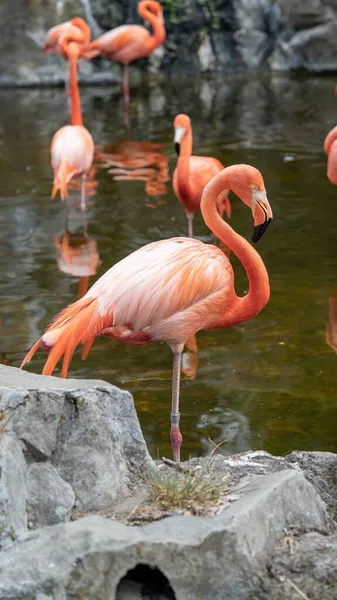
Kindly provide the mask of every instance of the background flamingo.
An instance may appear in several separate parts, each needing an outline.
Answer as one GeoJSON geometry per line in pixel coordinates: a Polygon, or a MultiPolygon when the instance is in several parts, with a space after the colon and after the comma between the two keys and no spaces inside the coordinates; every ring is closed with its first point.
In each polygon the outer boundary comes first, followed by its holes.
{"type": "Polygon", "coordinates": [[[324,144],[324,149],[328,157],[327,172],[327,176],[332,184],[337,185],[337,126],[335,126],[328,134],[325,139],[324,144]]]}
{"type": "Polygon", "coordinates": [[[123,25],[115,28],[107,32],[89,44],[89,50],[82,53],[85,58],[93,58],[97,56],[101,56],[124,64],[123,86],[125,109],[128,110],[130,97],[129,90],[129,79],[128,66],[130,62],[148,56],[153,50],[164,42],[166,35],[162,8],[158,1],[152,0],[142,0],[138,5],[138,14],[145,20],[149,22],[153,29],[153,36],[145,27],[138,25],[123,25]]]}
{"type": "Polygon", "coordinates": [[[73,34],[69,32],[63,35],[59,43],[61,53],[69,58],[71,113],[71,124],[63,127],[57,131],[52,140],[50,151],[51,153],[51,162],[54,173],[54,184],[52,194],[53,198],[60,189],[61,200],[67,199],[67,186],[69,182],[74,176],[82,176],[81,187],[81,207],[84,211],[86,204],[86,187],[85,189],[86,178],[92,166],[94,151],[94,143],[91,135],[87,129],[83,126],[83,121],[80,98],[77,79],[77,63],[80,52],[80,45],[71,38],[73,34]]]}
{"type": "MultiPolygon", "coordinates": [[[[189,237],[193,237],[193,220],[194,214],[200,210],[200,204],[203,191],[205,187],[214,176],[225,168],[219,160],[210,157],[192,156],[192,149],[193,141],[191,119],[185,114],[178,114],[174,121],[175,134],[174,139],[175,146],[178,156],[177,165],[173,175],[173,187],[175,194],[183,206],[188,220],[188,233],[189,237]]],[[[217,204],[220,215],[225,211],[229,218],[231,210],[227,189],[218,196],[217,204]]]]}
{"type": "Polygon", "coordinates": [[[173,351],[173,370],[171,424],[171,438],[174,460],[179,461],[182,438],[179,428],[179,395],[181,360],[184,344],[199,330],[229,327],[258,315],[269,299],[269,286],[268,275],[261,258],[248,242],[234,231],[220,216],[217,210],[217,198],[223,190],[232,189],[252,210],[255,225],[253,239],[257,242],[273,217],[267,198],[261,173],[253,167],[246,165],[235,165],[220,172],[206,187],[203,194],[201,208],[205,222],[217,237],[223,240],[236,254],[245,268],[249,281],[249,293],[241,298],[235,294],[233,271],[228,259],[219,248],[188,238],[174,238],[155,242],[144,246],[115,265],[96,282],[84,297],[62,311],[28,353],[23,361],[22,366],[30,360],[39,347],[50,352],[42,372],[47,375],[51,374],[59,360],[63,356],[62,376],[65,377],[75,349],[78,344],[84,344],[82,358],[86,358],[96,336],[103,335],[127,344],[141,345],[159,340],[166,341],[173,351]]]}
{"type": "Polygon", "coordinates": [[[68,58],[63,53],[59,45],[60,40],[63,36],[68,34],[71,35],[73,40],[84,45],[89,44],[91,37],[91,32],[89,27],[83,19],[79,17],[75,17],[69,21],[64,22],[51,28],[47,32],[44,40],[43,51],[47,53],[50,52],[57,52],[64,58],[68,58]]]}
{"type": "MultiPolygon", "coordinates": [[[[50,29],[45,36],[43,50],[46,53],[51,52],[55,52],[67,60],[68,58],[67,54],[63,52],[60,42],[63,36],[68,35],[81,46],[85,48],[89,43],[91,39],[91,32],[89,27],[83,19],[79,17],[75,17],[69,21],[60,24],[50,29]]],[[[65,84],[67,93],[69,93],[69,79],[67,75],[65,78],[65,84]]]]}

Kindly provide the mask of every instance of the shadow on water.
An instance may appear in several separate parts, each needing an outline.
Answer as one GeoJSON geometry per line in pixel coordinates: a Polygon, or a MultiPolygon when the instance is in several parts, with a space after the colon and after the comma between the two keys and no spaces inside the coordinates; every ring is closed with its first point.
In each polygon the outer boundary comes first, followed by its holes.
{"type": "MultiPolygon", "coordinates": [[[[198,333],[198,371],[195,379],[183,378],[181,394],[181,428],[184,436],[183,457],[208,451],[220,442],[224,453],[258,447],[281,455],[295,448],[337,451],[335,428],[337,405],[335,386],[336,356],[326,335],[331,291],[337,284],[336,261],[337,218],[336,213],[336,189],[326,180],[326,158],[321,147],[326,134],[336,123],[336,102],[333,78],[254,74],[213,80],[180,79],[155,84],[146,82],[131,94],[132,141],[155,144],[172,174],[175,162],[172,122],[177,112],[186,112],[192,117],[195,154],[216,156],[224,165],[247,161],[262,170],[275,220],[257,247],[270,273],[271,301],[257,318],[226,331],[198,333]]],[[[0,351],[10,365],[18,366],[26,351],[58,311],[76,298],[78,279],[57,269],[54,237],[64,242],[64,207],[58,199],[50,200],[52,177],[47,150],[54,132],[66,121],[67,107],[63,90],[0,90],[3,119],[0,135],[1,162],[0,254],[2,261],[0,314],[2,318],[0,351]]],[[[185,234],[185,215],[168,182],[160,182],[168,188],[165,196],[162,188],[150,199],[157,210],[149,210],[145,178],[133,176],[131,182],[114,176],[105,168],[97,168],[95,194],[89,201],[87,238],[96,244],[96,274],[90,274],[90,284],[116,262],[141,245],[163,238],[185,234]]],[[[152,455],[170,455],[169,424],[172,356],[164,343],[141,348],[113,344],[105,339],[98,339],[85,363],[76,352],[69,376],[104,379],[130,390],[134,395],[138,413],[152,455]]],[[[125,140],[122,97],[112,98],[109,88],[82,88],[83,117],[97,144],[120,156],[125,150],[115,147],[125,140]]],[[[242,203],[233,198],[231,223],[235,229],[250,240],[252,230],[251,214],[242,203]]],[[[233,257],[237,291],[242,294],[248,288],[243,269],[233,257]]],[[[195,232],[204,242],[213,239],[199,215],[195,220],[195,232]]],[[[29,368],[40,373],[45,356],[39,352],[29,368]]],[[[152,165],[136,167],[161,169],[152,165]]],[[[114,168],[130,168],[124,164],[114,168]]]]}

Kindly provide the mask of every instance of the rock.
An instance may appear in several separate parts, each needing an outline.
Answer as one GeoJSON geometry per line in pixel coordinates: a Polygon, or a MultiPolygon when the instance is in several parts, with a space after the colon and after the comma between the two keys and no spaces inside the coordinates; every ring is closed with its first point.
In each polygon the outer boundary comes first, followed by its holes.
{"type": "MultiPolygon", "coordinates": [[[[131,72],[133,82],[138,71],[148,69],[157,76],[163,71],[201,72],[256,68],[289,69],[305,68],[312,71],[335,70],[337,7],[334,0],[251,0],[220,0],[207,2],[198,0],[178,0],[174,2],[163,2],[167,38],[157,59],[142,59],[133,64],[131,72]]],[[[83,0],[55,2],[51,0],[44,0],[43,6],[39,3],[28,3],[24,0],[9,0],[0,4],[0,30],[1,68],[0,85],[59,85],[65,81],[66,64],[56,55],[50,54],[42,61],[41,52],[45,33],[51,27],[76,15],[86,19],[91,29],[93,38],[110,29],[126,23],[142,23],[137,11],[138,0],[83,0]]],[[[97,58],[92,61],[82,61],[79,71],[79,80],[88,83],[114,83],[120,80],[120,67],[113,62],[97,58]]]]}
{"type": "Polygon", "coordinates": [[[337,562],[337,532],[328,537],[315,532],[311,532],[299,537],[286,537],[287,543],[279,544],[269,560],[267,566],[270,578],[267,584],[265,599],[282,600],[286,598],[300,597],[294,585],[311,600],[336,600],[337,562]]]}
{"type": "Polygon", "coordinates": [[[36,528],[69,521],[70,513],[74,505],[75,499],[75,495],[70,485],[63,480],[59,475],[56,469],[50,463],[34,463],[28,468],[27,479],[27,516],[30,527],[36,528]]]}
{"type": "Polygon", "coordinates": [[[26,485],[26,466],[19,441],[5,434],[0,435],[0,550],[4,540],[14,540],[25,531],[27,525],[26,506],[26,498],[27,494],[26,485]]]}
{"type": "MultiPolygon", "coordinates": [[[[0,85],[58,85],[64,83],[67,66],[63,60],[55,54],[49,54],[43,59],[42,51],[44,36],[49,28],[74,16],[80,16],[87,19],[95,35],[99,34],[100,30],[94,20],[90,6],[90,2],[66,0],[55,2],[51,0],[44,0],[43,4],[39,3],[28,3],[24,0],[8,0],[0,4],[0,48],[1,52],[0,64],[1,68],[0,85]]],[[[102,82],[115,83],[118,79],[118,68],[110,62],[109,63],[97,61],[82,62],[79,71],[79,80],[87,83],[102,82]]]]}
{"type": "Polygon", "coordinates": [[[70,483],[76,495],[76,509],[83,512],[98,510],[120,503],[130,495],[147,473],[151,460],[141,431],[131,395],[111,385],[108,389],[104,387],[68,392],[62,420],[58,430],[58,446],[53,456],[52,461],[65,481],[70,483]]]}
{"type": "Polygon", "coordinates": [[[316,489],[326,504],[329,513],[334,521],[337,522],[337,454],[326,452],[315,452],[293,451],[284,458],[288,468],[291,467],[303,472],[306,478],[316,489]]]}
{"type": "Polygon", "coordinates": [[[126,500],[143,481],[152,462],[147,450],[135,410],[132,395],[102,381],[61,380],[57,378],[31,374],[17,369],[0,365],[0,405],[9,414],[8,433],[24,443],[26,460],[31,466],[29,472],[33,478],[30,483],[31,497],[30,511],[35,515],[39,505],[44,506],[44,515],[41,514],[42,524],[53,523],[68,518],[70,506],[74,504],[70,486],[75,494],[75,506],[78,511],[100,510],[126,500]],[[47,505],[51,489],[39,498],[37,491],[39,477],[46,482],[54,477],[54,489],[63,490],[57,503],[58,494],[48,514],[47,505]],[[44,469],[39,464],[46,461],[44,469]]]}
{"type": "Polygon", "coordinates": [[[279,472],[283,470],[292,469],[302,473],[314,487],[325,503],[331,519],[337,522],[337,498],[336,494],[337,484],[337,454],[326,452],[317,452],[295,451],[284,457],[277,457],[260,450],[225,456],[221,453],[203,459],[195,458],[190,461],[191,466],[197,466],[209,463],[209,468],[224,476],[230,487],[240,485],[254,476],[260,476],[279,472]]]}
{"type": "Polygon", "coordinates": [[[87,599],[111,600],[124,574],[139,565],[155,567],[166,577],[177,600],[200,600],[208,597],[214,600],[244,600],[263,597],[265,586],[262,577],[266,575],[266,565],[279,541],[284,538],[284,530],[328,532],[324,505],[312,486],[302,475],[293,470],[286,470],[256,479],[240,490],[242,496],[214,519],[177,516],[141,527],[128,527],[120,523],[100,517],[86,517],[75,522],[44,528],[28,535],[2,556],[0,563],[0,597],[4,600],[19,598],[32,599],[38,594],[48,594],[51,599],[76,598],[84,594],[87,599]]]}

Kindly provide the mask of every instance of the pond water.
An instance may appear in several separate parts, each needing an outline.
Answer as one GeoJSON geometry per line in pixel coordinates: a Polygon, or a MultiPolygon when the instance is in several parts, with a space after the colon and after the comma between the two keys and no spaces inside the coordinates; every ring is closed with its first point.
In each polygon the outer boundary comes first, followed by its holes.
{"type": "MultiPolygon", "coordinates": [[[[78,200],[75,191],[67,226],[70,233],[64,235],[65,207],[58,198],[51,200],[52,175],[47,151],[53,134],[67,119],[67,101],[63,89],[0,90],[2,121],[0,136],[0,257],[1,315],[0,361],[18,367],[24,355],[56,313],[76,299],[79,289],[78,275],[91,274],[89,286],[113,264],[145,243],[187,233],[185,215],[165,177],[167,166],[171,175],[175,164],[172,121],[177,112],[188,112],[193,122],[195,154],[215,156],[226,165],[241,162],[253,164],[262,171],[275,219],[257,246],[270,274],[271,300],[258,317],[231,329],[198,333],[198,368],[194,381],[183,375],[181,390],[181,429],[184,437],[182,458],[210,452],[218,442],[225,454],[259,448],[281,455],[295,449],[337,451],[336,423],[337,411],[336,377],[337,365],[337,346],[335,298],[337,294],[337,189],[326,179],[326,159],[322,148],[324,137],[337,120],[337,99],[333,95],[335,78],[260,74],[250,74],[203,81],[193,78],[169,80],[153,85],[146,80],[132,90],[130,140],[145,144],[126,144],[122,97],[109,87],[81,88],[85,123],[98,145],[96,194],[89,198],[86,236],[77,209],[78,200]],[[120,179],[129,166],[140,170],[133,181],[120,179]]],[[[139,347],[119,345],[103,338],[96,341],[85,363],[77,350],[69,372],[70,377],[103,379],[131,391],[151,454],[171,456],[169,433],[172,356],[165,343],[139,347]]],[[[251,213],[237,198],[232,197],[232,227],[250,240],[252,229],[251,213]]],[[[234,257],[237,292],[242,293],[248,288],[243,270],[234,257]]],[[[200,215],[195,220],[195,235],[206,242],[212,239],[200,215]]],[[[45,355],[39,351],[27,369],[41,373],[45,355]]],[[[82,289],[89,282],[81,278],[82,289]]]]}

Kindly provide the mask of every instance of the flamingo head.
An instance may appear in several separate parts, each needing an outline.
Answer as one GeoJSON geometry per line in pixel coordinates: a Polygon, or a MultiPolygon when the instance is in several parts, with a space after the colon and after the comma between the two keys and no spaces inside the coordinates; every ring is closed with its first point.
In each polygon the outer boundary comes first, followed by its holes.
{"type": "Polygon", "coordinates": [[[157,17],[162,17],[163,11],[163,9],[160,3],[155,0],[143,0],[139,3],[138,8],[138,12],[144,10],[156,16],[157,17]]]}
{"type": "Polygon", "coordinates": [[[263,178],[260,172],[254,167],[247,165],[235,165],[236,175],[231,184],[231,189],[236,195],[240,197],[245,204],[251,208],[254,221],[254,229],[252,239],[254,243],[260,239],[266,230],[273,218],[272,210],[267,197],[263,178]]]}
{"type": "Polygon", "coordinates": [[[186,135],[191,129],[191,121],[189,117],[185,114],[178,114],[175,118],[173,123],[175,131],[174,140],[175,149],[178,157],[180,153],[180,146],[181,142],[186,135]]]}

